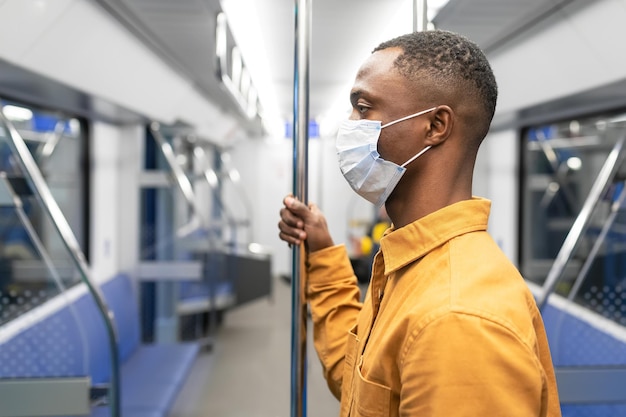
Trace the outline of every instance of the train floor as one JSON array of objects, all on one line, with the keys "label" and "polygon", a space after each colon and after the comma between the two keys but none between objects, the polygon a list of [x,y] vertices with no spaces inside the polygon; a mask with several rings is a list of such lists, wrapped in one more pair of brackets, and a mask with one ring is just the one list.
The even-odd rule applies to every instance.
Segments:
[{"label": "train floor", "polygon": [[[290,415],[290,395],[291,377],[290,373],[291,337],[291,290],[289,284],[277,277],[274,287],[272,299],[261,299],[227,312],[221,326],[217,329],[212,349],[200,354],[168,417],[283,417]],[[317,356],[312,346],[312,328],[309,320],[308,331],[306,402],[307,400],[307,417],[338,416],[339,404],[327,388]]]}]

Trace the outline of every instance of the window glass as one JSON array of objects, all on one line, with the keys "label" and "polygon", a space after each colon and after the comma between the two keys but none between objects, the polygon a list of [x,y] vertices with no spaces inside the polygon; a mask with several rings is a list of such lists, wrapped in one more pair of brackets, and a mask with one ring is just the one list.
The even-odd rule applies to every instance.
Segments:
[{"label": "window glass", "polygon": [[[585,219],[583,231],[577,239],[570,256],[561,273],[554,293],[571,298],[591,309],[622,324],[626,324],[626,307],[612,301],[626,297],[626,216],[616,203],[623,197],[625,164],[619,164],[605,184],[600,184],[597,179],[613,150],[618,148],[626,132],[625,118],[618,114],[607,114],[592,117],[566,120],[546,125],[530,127],[524,131],[523,140],[521,187],[522,215],[521,224],[520,267],[525,278],[540,285],[546,280],[567,237],[575,224],[580,224]],[[586,202],[593,189],[601,190],[600,197],[591,204]]]},{"label": "window glass", "polygon": [[[15,194],[16,200],[3,200],[1,208],[0,235],[0,267],[2,271],[0,282],[0,324],[10,320],[77,283],[81,280],[63,242],[46,212],[31,188],[20,161],[9,140],[9,130],[4,126],[0,126],[0,172],[4,186],[4,194]],[[87,145],[84,123],[67,115],[31,108],[14,103],[2,101],[3,112],[23,139],[42,175],[53,197],[70,226],[84,254],[88,255],[87,240],[87,204],[86,187],[88,183],[86,163]]]}]

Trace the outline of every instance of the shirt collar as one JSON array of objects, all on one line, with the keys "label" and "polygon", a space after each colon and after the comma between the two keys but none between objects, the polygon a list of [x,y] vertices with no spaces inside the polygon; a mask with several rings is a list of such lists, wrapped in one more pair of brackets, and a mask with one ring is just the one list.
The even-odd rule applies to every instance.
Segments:
[{"label": "shirt collar", "polygon": [[475,197],[470,200],[465,200],[445,207],[399,229],[390,229],[382,238],[380,243],[385,265],[385,276],[422,257],[437,247],[457,236],[470,232],[487,230],[488,220],[491,202],[486,199]]}]

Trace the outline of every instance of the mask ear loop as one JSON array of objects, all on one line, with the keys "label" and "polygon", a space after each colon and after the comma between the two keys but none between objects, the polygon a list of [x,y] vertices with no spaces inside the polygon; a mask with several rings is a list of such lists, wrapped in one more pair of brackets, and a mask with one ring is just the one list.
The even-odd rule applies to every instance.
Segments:
[{"label": "mask ear loop", "polygon": [[429,145],[412,157],[407,161],[403,164],[400,166],[403,167],[403,168],[423,154],[433,146],[431,145]]},{"label": "mask ear loop", "polygon": [[438,107],[432,107],[432,108],[415,113],[393,121],[381,126],[381,129],[387,127],[405,120],[425,114],[432,111],[436,109]]},{"label": "mask ear loop", "polygon": [[[417,113],[409,115],[381,126],[381,129],[411,118],[419,116],[435,110],[438,107],[434,107],[427,109]],[[432,147],[432,145],[429,145],[415,155],[403,164],[400,166],[404,168],[410,163],[416,159]]]}]

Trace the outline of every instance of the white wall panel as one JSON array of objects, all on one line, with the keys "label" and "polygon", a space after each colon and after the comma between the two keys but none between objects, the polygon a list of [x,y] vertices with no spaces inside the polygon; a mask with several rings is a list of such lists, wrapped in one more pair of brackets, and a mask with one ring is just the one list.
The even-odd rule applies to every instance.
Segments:
[{"label": "white wall panel", "polygon": [[148,49],[119,23],[93,2],[82,0],[31,1],[18,0],[8,0],[0,6],[0,57],[14,64],[139,113],[164,123],[179,121],[198,127],[200,134],[208,138],[226,137],[234,124],[232,117],[227,116],[180,74],[165,63]]},{"label": "white wall panel", "polygon": [[474,179],[474,194],[490,199],[492,204],[488,230],[503,251],[517,265],[518,239],[518,189],[519,157],[517,132],[513,129],[489,134],[481,146],[476,165]]},{"label": "white wall panel", "polygon": [[119,271],[118,246],[120,238],[118,232],[117,187],[120,180],[120,174],[118,170],[118,155],[120,151],[120,134],[114,126],[101,123],[92,124],[91,173],[91,215],[93,220],[91,224],[91,265],[94,279],[101,281],[105,280]]},{"label": "white wall panel", "polygon": [[19,62],[24,54],[28,52],[37,41],[47,33],[48,29],[54,25],[56,21],[76,0],[55,0],[54,3],[44,1],[20,0],[5,0],[0,3],[0,57],[11,62]]},{"label": "white wall panel", "polygon": [[[272,273],[277,274],[291,274],[291,253],[287,245],[278,238],[278,231],[279,211],[282,206],[282,200],[292,189],[292,148],[291,141],[284,139],[278,139],[274,141],[266,142],[259,140],[242,143],[231,151],[232,165],[240,171],[242,185],[248,198],[252,203],[253,212],[251,220],[253,240],[271,249],[272,255]],[[238,197],[233,197],[227,204],[239,205],[240,201]]]},{"label": "white wall panel", "polygon": [[91,189],[91,213],[92,217],[91,244],[91,265],[95,279],[100,281],[108,279],[120,271],[129,272],[133,271],[138,259],[139,209],[139,189],[137,183],[142,159],[140,144],[144,136],[142,126],[131,126],[119,127],[98,122],[92,125]]},{"label": "white wall panel", "polygon": [[28,52],[21,57],[20,64],[38,72],[43,72],[49,77],[142,113],[148,111],[148,114],[161,120],[170,121],[173,115],[168,113],[171,99],[177,102],[180,92],[185,90],[186,82],[166,66],[118,23],[104,14],[90,2],[76,1],[65,11]]},{"label": "white wall panel", "polygon": [[196,133],[202,138],[207,139],[214,143],[225,143],[231,135],[230,132],[235,130],[239,133],[238,123],[234,118],[224,113],[205,99],[197,90],[190,86],[187,86],[180,91],[180,95],[176,100],[172,100],[169,104],[171,108],[167,111],[183,121],[188,121],[193,124],[196,129]]},{"label": "white wall panel", "polygon": [[[117,246],[118,266],[120,270],[132,274],[139,258],[140,210],[140,193],[139,180],[144,158],[145,131],[143,126],[139,125],[118,126],[119,143],[117,159],[118,181],[114,195],[115,209],[118,213],[117,218],[117,228],[119,237]],[[111,199],[112,195],[104,196]],[[98,189],[94,191],[99,193]]]}]

